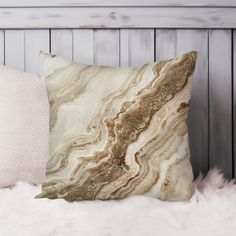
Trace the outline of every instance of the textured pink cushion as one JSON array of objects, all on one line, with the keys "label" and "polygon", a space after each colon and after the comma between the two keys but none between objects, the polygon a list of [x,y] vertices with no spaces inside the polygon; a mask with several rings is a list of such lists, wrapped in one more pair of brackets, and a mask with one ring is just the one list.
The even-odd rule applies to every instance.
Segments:
[{"label": "textured pink cushion", "polygon": [[0,187],[6,187],[14,185],[18,181],[23,181],[35,184],[39,184],[44,180],[46,164],[48,159],[48,143],[49,131],[48,127],[49,121],[49,108],[44,79],[31,74],[21,72],[8,68],[4,66],[0,66]]}]

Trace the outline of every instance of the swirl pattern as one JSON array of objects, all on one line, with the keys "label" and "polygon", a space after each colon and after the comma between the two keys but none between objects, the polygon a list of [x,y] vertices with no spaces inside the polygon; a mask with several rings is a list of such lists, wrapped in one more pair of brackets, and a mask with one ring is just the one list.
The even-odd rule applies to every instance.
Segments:
[{"label": "swirl pattern", "polygon": [[[50,199],[63,198],[69,201],[100,199],[102,200],[117,199],[139,194],[155,197],[163,200],[176,201],[188,200],[194,192],[193,177],[189,156],[188,135],[186,122],[189,104],[191,88],[191,83],[196,61],[197,53],[192,51],[176,59],[149,64],[134,68],[119,68],[104,66],[94,66],[73,62],[63,63],[62,67],[56,65],[56,69],[46,77],[48,94],[51,109],[50,126],[51,131],[50,142],[50,157],[47,168],[47,177],[42,187],[42,193],[36,197],[40,198],[45,197]],[[46,55],[44,63],[50,63],[53,67],[57,62],[57,57]]]}]

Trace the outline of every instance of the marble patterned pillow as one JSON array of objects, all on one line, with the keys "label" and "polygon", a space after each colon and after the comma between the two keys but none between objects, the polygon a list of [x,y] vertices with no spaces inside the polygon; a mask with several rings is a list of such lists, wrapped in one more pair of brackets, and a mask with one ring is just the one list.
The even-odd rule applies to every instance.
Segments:
[{"label": "marble patterned pillow", "polygon": [[50,159],[47,166],[47,177],[42,186],[42,193],[36,197],[52,199],[61,198],[71,201],[99,199],[119,199],[134,195],[144,195],[170,201],[182,201],[190,199],[194,192],[193,176],[189,158],[188,132],[186,122],[188,111],[191,88],[191,83],[196,61],[197,53],[193,51],[183,55],[179,58],[144,65],[134,68],[120,68],[104,66],[96,66],[67,61],[54,55],[42,53],[46,74],[47,88],[51,111],[50,124],[51,133],[50,138]]}]

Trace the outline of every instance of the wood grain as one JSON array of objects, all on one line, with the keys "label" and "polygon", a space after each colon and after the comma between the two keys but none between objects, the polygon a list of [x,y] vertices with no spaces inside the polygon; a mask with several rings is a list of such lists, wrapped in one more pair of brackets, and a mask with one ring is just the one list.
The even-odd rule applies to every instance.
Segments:
[{"label": "wood grain", "polygon": [[231,72],[232,65],[231,30],[211,30],[209,36],[209,100],[209,117],[210,121],[209,140],[209,163],[211,168],[216,166],[224,171],[226,177],[231,178],[232,176],[232,70]]},{"label": "wood grain", "polygon": [[176,56],[176,52],[177,36],[177,31],[175,30],[167,30],[165,29],[161,30],[157,29],[156,32],[156,60],[158,61],[173,58]]},{"label": "wood grain", "polygon": [[72,30],[51,30],[51,52],[61,56],[69,60],[72,60],[73,58],[73,39]]},{"label": "wood grain", "polygon": [[5,64],[14,68],[17,69],[24,71],[25,69],[25,43],[24,38],[25,40],[25,34],[24,30],[6,30],[5,33]]},{"label": "wood grain", "polygon": [[123,29],[120,33],[120,62],[121,66],[138,66],[147,63],[153,62],[154,60],[154,30],[152,29]]},{"label": "wood grain", "polygon": [[94,31],[91,29],[75,29],[77,30],[73,30],[73,58],[74,60],[89,64],[93,64],[94,62]]},{"label": "wood grain", "polygon": [[95,64],[104,65],[119,66],[119,30],[95,30],[94,33],[94,51],[95,53],[94,58],[94,62]]},{"label": "wood grain", "polygon": [[193,0],[145,0],[147,1],[139,0],[134,1],[132,0],[122,0],[118,1],[114,0],[76,0],[72,1],[62,0],[49,0],[45,1],[37,0],[23,0],[19,1],[15,0],[1,0],[0,7],[45,7],[51,6],[63,7],[74,6],[187,6],[185,7],[192,6],[221,6],[236,7],[236,2],[233,0],[197,0],[199,1]]},{"label": "wood grain", "polygon": [[4,38],[5,38],[4,35],[4,31],[2,30],[0,30],[0,64],[3,65],[5,64],[5,56],[4,41],[5,41]]},{"label": "wood grain", "polygon": [[232,177],[236,178],[236,30],[233,30],[233,131],[232,129],[233,133],[233,172],[234,176]]},{"label": "wood grain", "polygon": [[138,7],[134,8],[130,7],[83,7],[79,8],[73,7],[64,7],[55,8],[50,8],[22,8],[0,8],[0,28],[10,28],[14,29],[19,28],[96,28],[236,28],[236,8],[225,7],[219,8],[207,7],[203,8],[197,7],[193,8],[179,7]]},{"label": "wood grain", "polygon": [[39,57],[39,51],[42,51],[49,52],[49,44],[50,46],[49,37],[49,30],[26,30],[25,33],[25,38],[24,43],[25,41],[25,47],[24,51],[25,55],[24,56],[25,66],[25,70],[32,73],[37,73],[35,74],[41,75],[43,74],[43,70],[41,61]]},{"label": "wood grain", "polygon": [[38,75],[42,75],[43,71],[42,70],[41,63],[38,55],[40,50],[48,52],[49,50],[49,31],[47,30],[5,30],[5,64],[20,70],[38,74]]}]

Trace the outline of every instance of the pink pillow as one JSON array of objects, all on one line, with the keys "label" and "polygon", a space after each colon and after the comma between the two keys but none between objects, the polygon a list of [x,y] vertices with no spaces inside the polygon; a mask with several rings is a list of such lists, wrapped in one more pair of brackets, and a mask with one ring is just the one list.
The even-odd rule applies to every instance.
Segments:
[{"label": "pink pillow", "polygon": [[46,92],[44,79],[34,75],[17,71],[4,66],[0,66],[0,187],[6,187],[15,185],[17,181],[23,181],[35,184],[40,184],[44,179],[46,166],[48,158],[49,118],[49,106]]}]

